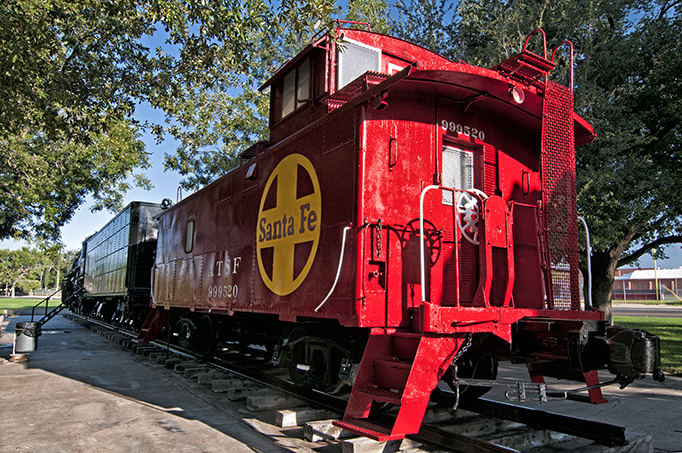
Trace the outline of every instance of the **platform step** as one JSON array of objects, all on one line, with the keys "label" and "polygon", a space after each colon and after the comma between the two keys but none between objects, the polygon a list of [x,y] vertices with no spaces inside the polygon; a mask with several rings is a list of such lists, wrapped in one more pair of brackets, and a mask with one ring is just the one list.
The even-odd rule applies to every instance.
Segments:
[{"label": "platform step", "polygon": [[416,354],[421,336],[419,333],[411,333],[397,332],[392,334],[392,355],[397,358],[405,360],[412,361]]},{"label": "platform step", "polygon": [[354,390],[358,393],[370,396],[373,400],[377,401],[390,403],[397,404],[401,404],[402,396],[402,392],[397,392],[386,389],[380,388],[367,388],[365,389],[360,389]]},{"label": "platform step", "polygon": [[412,362],[410,361],[382,360],[375,360],[375,366],[383,366],[388,368],[392,368],[405,370],[409,372],[412,366]]},{"label": "platform step", "polygon": [[410,374],[413,363],[410,361],[384,360],[374,360],[374,367],[373,384],[381,388],[394,389],[402,391],[405,387]]},{"label": "platform step", "polygon": [[378,441],[383,442],[393,440],[403,439],[405,436],[400,434],[392,436],[390,428],[370,422],[364,419],[345,419],[347,420],[334,421],[333,424],[347,431]]}]

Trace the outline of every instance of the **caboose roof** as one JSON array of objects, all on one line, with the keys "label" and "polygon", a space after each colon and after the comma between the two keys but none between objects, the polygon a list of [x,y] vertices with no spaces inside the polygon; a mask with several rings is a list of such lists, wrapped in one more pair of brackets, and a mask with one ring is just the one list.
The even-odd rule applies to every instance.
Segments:
[{"label": "caboose roof", "polygon": [[[542,99],[537,93],[538,82],[528,85],[519,82],[498,68],[501,64],[491,69],[474,66],[463,63],[456,63],[438,54],[420,46],[398,38],[363,30],[336,28],[336,32],[341,38],[359,42],[380,49],[383,54],[397,58],[410,63],[413,68],[411,72],[382,85],[381,90],[371,89],[367,91],[384,91],[397,82],[407,83],[411,81],[438,82],[446,85],[457,86],[479,93],[481,97],[494,98],[509,104],[514,108],[539,118],[542,116]],[[329,52],[330,37],[324,36],[307,46],[298,54],[282,66],[259,88],[261,91],[272,85],[296,67],[316,49]],[[590,124],[574,112],[573,116],[575,145],[581,145],[592,142],[596,137],[594,130]],[[511,83],[524,88],[529,95],[521,106],[509,102],[509,89]],[[334,96],[334,88],[330,85],[331,90],[326,96]],[[363,96],[364,100],[377,93],[364,93],[371,96]],[[335,58],[333,53],[330,58]]]},{"label": "caboose roof", "polygon": [[301,61],[314,49],[321,45],[317,42],[307,46],[300,52],[294,57],[290,59],[277,69],[273,75],[261,86],[259,87],[259,91],[263,91],[271,85],[276,80],[283,74],[287,73],[290,69],[295,67]]},{"label": "caboose roof", "polygon": [[[341,42],[346,39],[363,43],[381,49],[383,53],[394,56],[418,65],[421,69],[429,69],[442,68],[447,65],[455,63],[445,57],[416,44],[391,36],[364,30],[337,28],[335,31]],[[324,36],[305,47],[302,51],[279,68],[258,90],[263,91],[309,55],[316,48],[325,49],[329,42],[329,36]]]}]

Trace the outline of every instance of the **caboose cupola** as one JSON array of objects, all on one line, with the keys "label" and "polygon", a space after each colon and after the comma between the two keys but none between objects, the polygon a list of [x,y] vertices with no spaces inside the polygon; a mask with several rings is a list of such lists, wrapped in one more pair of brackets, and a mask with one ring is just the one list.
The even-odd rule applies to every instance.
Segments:
[{"label": "caboose cupola", "polygon": [[445,58],[418,46],[389,36],[362,30],[336,28],[333,32],[337,38],[332,39],[329,34],[315,40],[285,64],[267,81],[260,88],[261,92],[270,87],[270,143],[275,144],[334,110],[373,86],[411,65],[424,69],[441,69],[454,63]]}]

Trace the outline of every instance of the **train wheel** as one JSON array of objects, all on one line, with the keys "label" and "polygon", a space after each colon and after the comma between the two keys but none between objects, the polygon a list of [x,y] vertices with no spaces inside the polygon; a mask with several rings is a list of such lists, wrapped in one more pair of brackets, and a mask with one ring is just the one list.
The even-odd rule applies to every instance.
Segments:
[{"label": "train wheel", "polygon": [[188,349],[204,357],[208,357],[215,351],[216,343],[216,333],[214,324],[210,316],[204,315],[200,317],[181,318],[177,324],[173,334],[176,338],[178,345],[183,348]]},{"label": "train wheel", "polygon": [[333,394],[339,392],[347,384],[339,377],[341,364],[344,358],[354,358],[352,354],[344,348],[329,339],[307,335],[305,329],[297,328],[291,332],[288,341],[283,350],[280,366],[287,368],[292,382],[297,385],[314,389]]},{"label": "train wheel", "polygon": [[192,343],[193,349],[203,356],[207,357],[212,355],[215,351],[216,345],[217,344],[215,327],[213,321],[210,316],[205,315],[199,320],[197,328],[194,333]]},{"label": "train wheel", "polygon": [[305,329],[298,327],[291,331],[287,340],[287,344],[283,347],[283,356],[280,364],[289,371],[289,376],[293,383],[299,386],[305,385],[305,371],[299,368],[300,364],[305,361],[305,344],[299,341],[309,336]]},{"label": "train wheel", "polygon": [[459,386],[459,390],[455,382],[455,377],[459,377],[463,379],[475,379],[492,380],[496,379],[498,371],[498,363],[495,358],[486,354],[474,351],[466,352],[456,363],[452,363],[441,379],[441,381],[431,395],[431,400],[440,406],[455,406],[461,401],[473,401],[479,398],[488,392],[492,387],[468,386]]},{"label": "train wheel", "polygon": [[186,318],[180,318],[177,323],[175,328],[173,330],[173,335],[176,340],[178,345],[182,348],[187,349],[191,349],[192,343],[191,339],[194,334],[196,328],[194,324],[190,319]]}]

